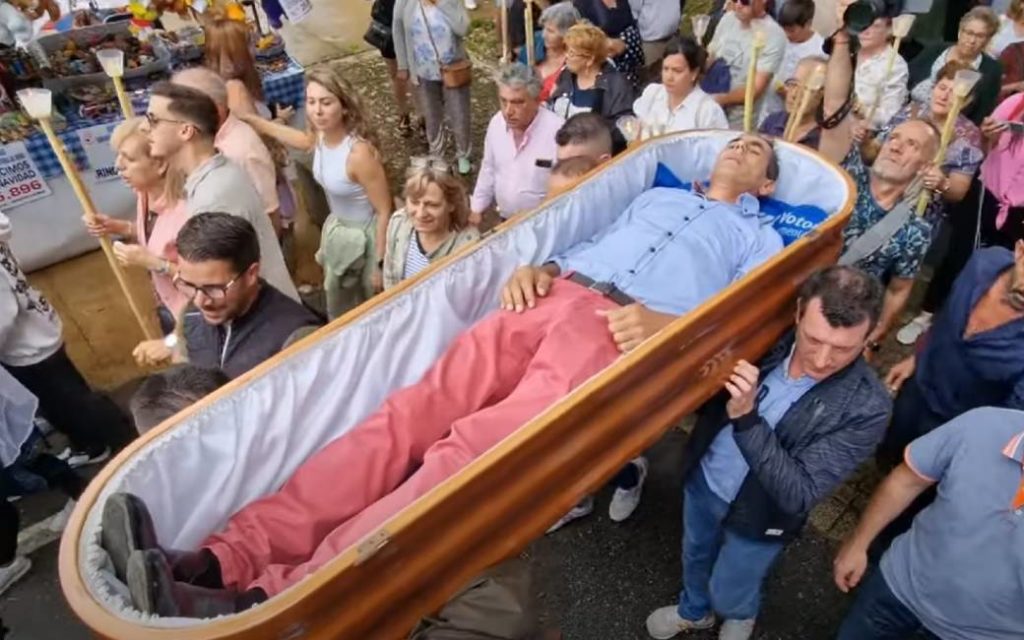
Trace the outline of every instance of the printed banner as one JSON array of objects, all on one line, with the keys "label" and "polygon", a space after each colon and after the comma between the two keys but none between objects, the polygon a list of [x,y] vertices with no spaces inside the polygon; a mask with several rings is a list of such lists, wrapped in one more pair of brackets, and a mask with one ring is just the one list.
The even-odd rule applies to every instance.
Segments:
[{"label": "printed banner", "polygon": [[76,132],[87,159],[89,168],[85,173],[85,177],[94,183],[115,180],[119,178],[115,165],[115,154],[110,145],[111,132],[121,123],[119,122],[97,125],[81,129]]},{"label": "printed banner", "polygon": [[8,208],[43,198],[51,194],[51,190],[29,154],[23,142],[15,142],[0,146],[0,208]]}]

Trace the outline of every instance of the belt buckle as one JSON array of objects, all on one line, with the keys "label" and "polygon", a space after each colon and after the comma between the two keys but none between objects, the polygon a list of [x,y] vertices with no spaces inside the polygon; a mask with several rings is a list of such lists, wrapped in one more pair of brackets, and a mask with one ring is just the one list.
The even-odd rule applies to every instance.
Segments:
[{"label": "belt buckle", "polygon": [[605,297],[609,297],[616,287],[610,282],[595,282],[589,286],[588,289],[596,292]]}]

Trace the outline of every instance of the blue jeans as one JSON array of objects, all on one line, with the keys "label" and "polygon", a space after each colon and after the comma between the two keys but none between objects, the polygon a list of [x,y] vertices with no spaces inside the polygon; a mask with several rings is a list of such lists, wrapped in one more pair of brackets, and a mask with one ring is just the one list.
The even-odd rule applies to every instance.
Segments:
[{"label": "blue jeans", "polygon": [[936,636],[924,629],[919,619],[905,606],[896,597],[889,588],[881,571],[875,569],[859,588],[855,602],[847,613],[838,631],[837,640],[902,640],[914,636],[937,640]]},{"label": "blue jeans", "polygon": [[725,529],[723,524],[731,506],[717,496],[708,486],[701,468],[696,468],[684,489],[682,558],[683,562],[683,588],[679,596],[678,614],[686,620],[698,620],[713,611],[726,619],[741,620],[755,618],[759,609],[762,582],[785,544],[781,542],[754,540],[742,537]]}]

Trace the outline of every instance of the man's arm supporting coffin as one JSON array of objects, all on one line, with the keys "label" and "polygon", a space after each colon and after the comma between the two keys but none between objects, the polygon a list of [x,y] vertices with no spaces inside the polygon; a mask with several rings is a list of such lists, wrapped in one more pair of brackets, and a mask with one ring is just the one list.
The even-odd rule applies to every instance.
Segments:
[{"label": "man's arm supporting coffin", "polygon": [[[796,287],[811,271],[836,259],[854,194],[845,175],[810,151],[779,143],[781,174],[776,197],[784,202],[815,205],[832,214],[817,229],[592,378],[308,578],[253,610],[211,621],[144,617],[129,606],[97,541],[102,504],[114,491],[135,493],[149,505],[160,539],[175,548],[191,549],[245,505],[279,488],[309,456],[374,412],[388,395],[417,381],[457,335],[495,309],[500,288],[519,264],[538,264],[603,230],[651,183],[661,162],[683,181],[704,179],[719,151],[735,133],[712,132],[665,136],[634,150],[514,224],[361,307],[146,435],[105,468],[82,498],[61,546],[61,581],[74,610],[101,636],[116,638],[325,637],[396,638],[480,570],[520,550],[586,492],[599,485],[679,419],[715,392],[736,358],[757,358],[791,321]],[[359,482],[338,468],[336,482]]]}]

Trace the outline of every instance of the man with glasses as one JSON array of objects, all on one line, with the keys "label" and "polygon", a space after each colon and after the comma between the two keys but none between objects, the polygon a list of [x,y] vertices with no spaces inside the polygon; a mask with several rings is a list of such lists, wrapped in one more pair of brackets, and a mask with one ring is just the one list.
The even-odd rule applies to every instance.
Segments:
[{"label": "man with glasses", "polygon": [[262,261],[262,275],[271,285],[295,301],[299,301],[299,295],[287,269],[274,227],[258,191],[244,170],[219,153],[215,146],[215,139],[220,123],[217,106],[207,95],[195,89],[162,81],[153,86],[144,128],[150,140],[152,156],[165,159],[186,174],[185,194],[190,214],[216,211],[238,216],[250,222],[257,234]]},{"label": "man with glasses", "polygon": [[[316,316],[302,305],[290,299],[261,278],[261,253],[256,233],[249,221],[223,213],[202,213],[189,219],[177,235],[179,262],[174,284],[193,304],[184,317],[183,337],[188,361],[196,366],[220,369],[231,378],[237,377],[279,352],[294,332],[308,326],[320,324]],[[171,360],[181,338],[175,333],[163,339],[146,341],[136,347],[134,355],[141,366],[164,365]]]},{"label": "man with glasses", "polygon": [[974,97],[963,109],[962,114],[980,127],[984,118],[990,115],[997,105],[1002,81],[1002,65],[985,51],[999,28],[1000,22],[998,17],[989,7],[977,6],[968,11],[960,21],[957,40],[951,47],[943,43],[928,47],[909,62],[909,84],[912,100],[928,105],[935,81],[942,68],[950,61],[957,61],[968,65],[980,73],[981,77],[973,92]]}]

